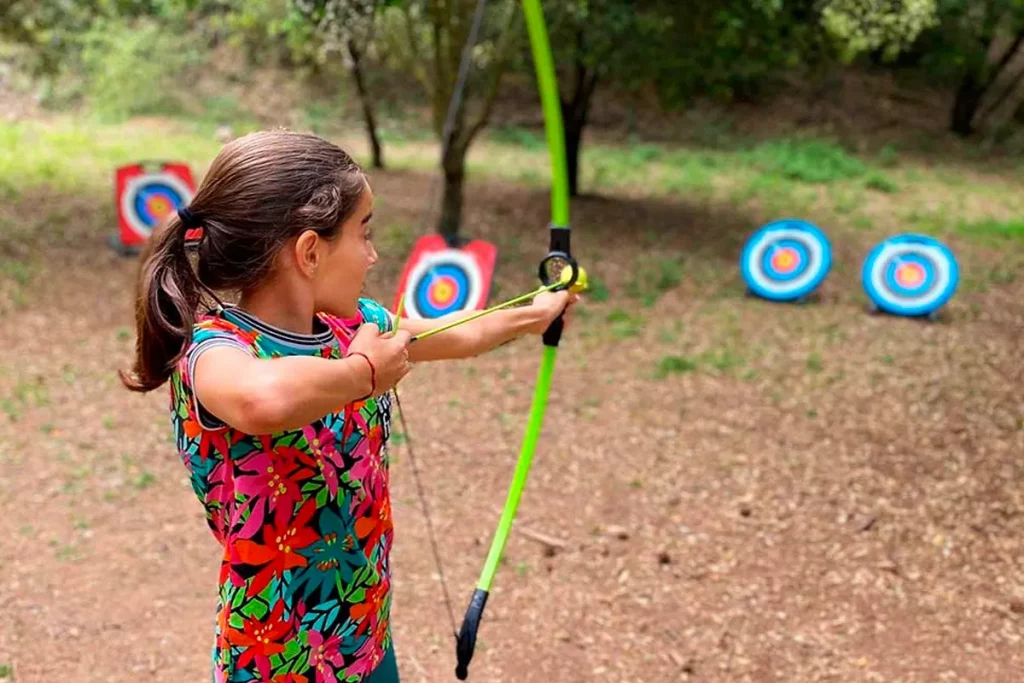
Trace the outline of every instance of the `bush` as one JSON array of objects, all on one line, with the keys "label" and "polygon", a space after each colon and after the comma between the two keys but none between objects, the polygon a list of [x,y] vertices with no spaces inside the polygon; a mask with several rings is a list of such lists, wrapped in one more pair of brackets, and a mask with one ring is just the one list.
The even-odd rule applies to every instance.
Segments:
[{"label": "bush", "polygon": [[103,120],[118,121],[137,115],[179,113],[187,93],[188,71],[201,63],[200,53],[190,44],[186,37],[148,19],[133,21],[106,20],[97,22],[83,36],[81,58],[82,93],[91,109]]}]

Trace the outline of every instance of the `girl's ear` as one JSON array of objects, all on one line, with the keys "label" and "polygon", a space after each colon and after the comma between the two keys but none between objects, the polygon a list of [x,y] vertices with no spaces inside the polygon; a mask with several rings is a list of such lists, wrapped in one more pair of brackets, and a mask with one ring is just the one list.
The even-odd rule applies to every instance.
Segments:
[{"label": "girl's ear", "polygon": [[306,230],[298,236],[295,242],[294,252],[297,266],[300,272],[308,278],[315,277],[321,258],[320,249],[322,241],[315,231],[310,230]]}]

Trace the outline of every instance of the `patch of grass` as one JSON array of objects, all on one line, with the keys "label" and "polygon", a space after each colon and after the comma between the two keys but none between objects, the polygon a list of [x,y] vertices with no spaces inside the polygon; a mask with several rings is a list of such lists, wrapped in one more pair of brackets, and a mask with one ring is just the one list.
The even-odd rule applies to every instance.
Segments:
[{"label": "patch of grass", "polygon": [[999,221],[992,218],[973,222],[962,220],[957,223],[955,227],[956,232],[970,238],[982,241],[992,242],[1009,241],[1018,242],[1024,245],[1024,219],[1005,221]]},{"label": "patch of grass", "polygon": [[644,318],[621,309],[617,309],[608,314],[606,320],[609,326],[609,330],[612,336],[617,339],[624,339],[639,336],[643,329],[645,322]]},{"label": "patch of grass", "polygon": [[132,482],[132,486],[137,489],[143,490],[149,487],[156,482],[156,476],[147,471],[142,471]]},{"label": "patch of grass", "polygon": [[861,188],[853,185],[844,184],[831,187],[828,194],[834,203],[834,209],[837,214],[844,215],[850,214],[862,206],[864,202],[864,193]]},{"label": "patch of grass", "polygon": [[599,303],[608,301],[610,297],[610,292],[605,282],[601,278],[588,274],[588,288],[584,295],[590,301]]},{"label": "patch of grass", "polygon": [[652,306],[662,294],[675,288],[682,282],[682,264],[680,260],[669,258],[659,258],[657,259],[645,259],[639,264],[632,280],[627,284],[626,291],[627,295],[633,298],[642,300],[645,306]]},{"label": "patch of grass", "polygon": [[0,663],[0,679],[8,679],[13,680],[14,676],[14,672],[13,665],[8,664],[4,663]]},{"label": "patch of grass", "polygon": [[178,129],[173,130],[127,125],[103,125],[81,121],[44,124],[24,121],[20,122],[0,122],[0,176],[11,180],[13,188],[18,191],[46,186],[49,191],[75,193],[86,191],[108,193],[114,167],[137,161],[141,153],[146,158],[169,158],[180,159],[192,164],[194,169],[204,168],[221,146],[211,137],[198,134],[196,124],[184,124]]},{"label": "patch of grass", "polygon": [[545,147],[545,141],[541,136],[529,130],[520,127],[509,125],[493,128],[488,137],[495,142],[534,151],[542,151]]},{"label": "patch of grass", "polygon": [[872,219],[866,216],[855,216],[852,220],[852,225],[859,229],[865,230],[869,230],[874,227],[874,223]]},{"label": "patch of grass", "polygon": [[659,361],[655,372],[655,377],[659,379],[664,379],[674,374],[684,374],[696,371],[700,366],[699,361],[693,358],[685,356],[666,356]]},{"label": "patch of grass", "polygon": [[656,379],[664,379],[675,374],[685,374],[698,371],[703,368],[707,368],[726,373],[730,373],[735,369],[744,366],[747,359],[728,348],[719,349],[706,351],[696,356],[666,356],[659,361],[655,369],[654,375]]},{"label": "patch of grass", "polygon": [[899,156],[897,151],[892,144],[887,144],[879,151],[878,158],[878,162],[882,167],[893,168],[899,164]]},{"label": "patch of grass", "polygon": [[868,175],[864,182],[865,186],[870,189],[889,194],[894,194],[899,192],[899,187],[894,181],[887,176],[877,172],[873,172]]},{"label": "patch of grass", "polygon": [[658,161],[658,184],[661,190],[670,195],[682,195],[692,199],[713,195],[715,178],[721,175],[730,175],[738,170],[739,165],[735,155],[687,149],[665,151]]},{"label": "patch of grass", "polygon": [[865,173],[865,164],[858,159],[850,155],[839,145],[821,140],[788,140],[782,139],[761,144],[747,153],[749,160],[764,171],[802,182],[819,184],[860,177]]},{"label": "patch of grass", "polygon": [[819,352],[813,351],[808,356],[806,362],[806,367],[809,372],[816,373],[821,373],[824,367],[822,358]]},{"label": "patch of grass", "polygon": [[714,351],[708,351],[701,355],[701,361],[706,365],[719,371],[728,372],[745,364],[745,357],[734,353],[730,348],[724,348]]}]

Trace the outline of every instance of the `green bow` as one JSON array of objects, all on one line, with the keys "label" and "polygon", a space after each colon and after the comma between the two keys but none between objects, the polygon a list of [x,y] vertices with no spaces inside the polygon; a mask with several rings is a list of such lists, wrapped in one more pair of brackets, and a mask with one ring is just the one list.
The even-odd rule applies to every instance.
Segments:
[{"label": "green bow", "polygon": [[[544,350],[529,417],[518,461],[502,514],[483,569],[458,634],[456,677],[464,681],[468,676],[468,668],[473,656],[479,627],[496,571],[502,557],[528,476],[546,411],[550,387],[564,323],[560,317],[543,336]],[[577,268],[571,256],[569,217],[569,196],[564,134],[559,92],[547,28],[540,0],[522,0],[540,92],[552,169],[550,244],[548,254],[540,265],[540,277],[546,286],[557,280],[559,266]]]}]

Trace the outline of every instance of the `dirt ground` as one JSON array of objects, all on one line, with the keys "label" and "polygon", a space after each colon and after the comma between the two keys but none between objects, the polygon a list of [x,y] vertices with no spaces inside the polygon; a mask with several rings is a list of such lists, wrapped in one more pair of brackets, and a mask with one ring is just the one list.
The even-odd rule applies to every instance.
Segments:
[{"label": "dirt ground", "polygon": [[[591,303],[562,346],[544,432],[517,521],[485,618],[471,681],[786,681],[1015,682],[1024,668],[1024,276],[962,291],[935,324],[865,314],[858,264],[878,233],[834,231],[837,266],[815,302],[802,306],[776,306],[742,296],[735,264],[739,246],[754,227],[753,218],[718,207],[624,198],[582,200],[576,207],[576,250],[612,293],[609,301]],[[142,398],[121,390],[114,371],[127,366],[132,344],[130,294],[136,263],[113,256],[96,234],[82,234],[45,253],[27,304],[6,309],[0,334],[0,560],[0,663],[17,682],[207,681],[219,554],[173,450],[164,390]],[[472,592],[511,478],[540,356],[538,343],[528,339],[472,361],[418,367],[402,386],[411,439],[424,478],[458,617]],[[404,445],[392,448],[396,520],[394,633],[404,681],[453,681],[454,645]],[[498,240],[501,293],[506,296],[530,286],[534,264],[546,250],[546,193],[477,183],[466,220],[474,234]],[[375,180],[381,225],[415,223],[427,189],[425,177],[392,172]],[[663,255],[679,255],[685,279],[646,310],[622,293],[639,268]],[[386,251],[386,263],[371,292],[389,304],[403,253]],[[955,242],[970,274],[1007,255]],[[663,357],[707,358],[694,370],[661,378],[654,372]],[[618,308],[643,318],[634,330],[623,330]],[[103,214],[100,197],[76,215]],[[555,549],[535,541],[537,533],[559,539]]]}]

